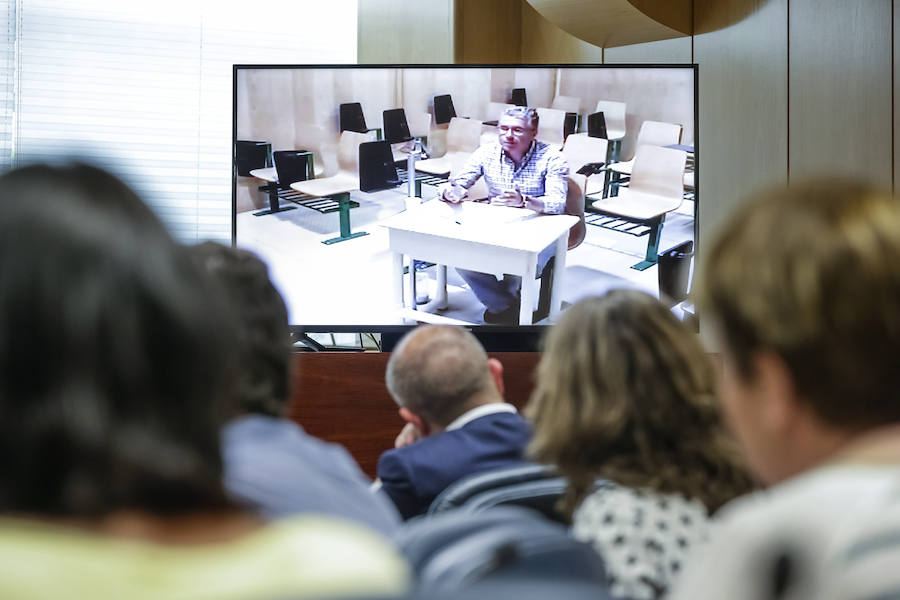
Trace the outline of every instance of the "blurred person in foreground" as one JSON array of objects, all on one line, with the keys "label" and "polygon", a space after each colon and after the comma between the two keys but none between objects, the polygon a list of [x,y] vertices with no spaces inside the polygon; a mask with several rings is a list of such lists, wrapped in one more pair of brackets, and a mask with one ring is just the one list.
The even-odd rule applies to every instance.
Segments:
[{"label": "blurred person in foreground", "polygon": [[215,599],[278,597],[317,597],[403,590],[408,568],[380,536],[346,522],[318,517],[284,519],[268,525],[230,501],[223,490],[219,430],[233,411],[229,393],[234,356],[229,316],[207,278],[132,190],[104,170],[78,163],[55,166],[34,164],[0,176],[0,453],[0,598],[174,598]]},{"label": "blurred person in foreground", "polygon": [[188,249],[201,266],[221,287],[233,310],[241,349],[238,370],[237,398],[241,414],[227,424],[222,434],[226,490],[234,498],[269,518],[281,517],[297,513],[323,513],[355,520],[387,534],[393,533],[400,520],[393,503],[381,493],[372,498],[367,479],[349,453],[340,445],[327,443],[305,433],[302,427],[286,418],[285,412],[290,395],[291,351],[287,312],[283,299],[269,278],[267,265],[251,252],[207,241]]},{"label": "blurred person in foreground", "polygon": [[426,512],[432,501],[450,484],[470,474],[523,463],[523,453],[531,435],[530,426],[513,405],[504,401],[503,366],[497,359],[489,357],[473,334],[462,327],[428,325],[415,328],[400,340],[390,357],[386,371],[386,384],[391,395],[398,405],[401,418],[407,423],[395,441],[395,448],[383,453],[378,462],[378,478],[375,488],[384,490],[393,501],[404,519]]},{"label": "blurred person in foreground", "polygon": [[[591,542],[605,560],[612,595],[635,600],[661,598],[684,566],[689,550],[706,540],[710,516],[726,502],[751,489],[751,481],[720,419],[712,367],[698,340],[661,302],[643,292],[617,289],[601,297],[584,299],[571,307],[549,331],[537,373],[537,384],[526,411],[533,423],[535,435],[528,452],[542,462],[554,464],[570,483],[561,509],[572,518],[573,532],[577,538]],[[603,478],[609,483],[596,489],[596,479]]]},{"label": "blurred person in foreground", "polygon": [[753,471],[770,486],[765,492],[743,498],[726,507],[708,548],[699,551],[674,593],[674,598],[816,598],[896,598],[900,589],[900,425],[900,202],[893,196],[859,183],[831,180],[768,190],[747,201],[734,215],[705,254],[699,296],[702,318],[709,320],[719,340],[723,358],[723,395],[725,412]]}]

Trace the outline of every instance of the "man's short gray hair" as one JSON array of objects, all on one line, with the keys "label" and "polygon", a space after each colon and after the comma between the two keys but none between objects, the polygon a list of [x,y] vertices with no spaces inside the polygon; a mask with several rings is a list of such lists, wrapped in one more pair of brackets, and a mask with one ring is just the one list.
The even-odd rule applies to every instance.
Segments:
[{"label": "man's short gray hair", "polygon": [[529,123],[530,126],[536,131],[538,127],[539,120],[539,116],[535,108],[515,106],[513,107],[508,107],[503,111],[502,116],[508,116],[516,118]]},{"label": "man's short gray hair", "polygon": [[479,341],[468,331],[461,327],[432,325],[418,327],[402,338],[392,353],[386,368],[386,386],[397,404],[438,425],[445,426],[462,413],[471,408],[470,403],[492,384],[487,355]]}]

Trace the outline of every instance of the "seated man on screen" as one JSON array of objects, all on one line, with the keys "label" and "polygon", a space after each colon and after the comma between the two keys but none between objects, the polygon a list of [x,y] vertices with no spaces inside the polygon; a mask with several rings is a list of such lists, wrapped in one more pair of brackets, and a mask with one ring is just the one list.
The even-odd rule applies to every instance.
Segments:
[{"label": "seated man on screen", "polygon": [[531,437],[531,427],[512,405],[503,401],[502,363],[488,356],[478,340],[464,328],[452,326],[422,326],[405,335],[392,353],[386,369],[386,384],[399,409],[400,415],[407,423],[395,442],[395,448],[382,454],[378,463],[378,485],[391,498],[405,519],[424,513],[437,495],[453,482],[473,473],[514,465],[523,462],[523,452]]},{"label": "seated man on screen", "polygon": [[[482,176],[486,180],[491,204],[528,208],[538,213],[561,214],[566,209],[568,164],[559,150],[535,139],[538,125],[538,114],[533,108],[513,107],[505,110],[498,123],[498,144],[485,144],[477,149],[463,167],[441,191],[441,198],[446,202],[457,203],[466,199],[469,188]],[[506,274],[499,281],[494,275],[461,269],[456,269],[485,307],[484,322],[495,324],[518,324],[521,277]],[[553,254],[553,247],[548,247],[538,256],[538,274]]]}]

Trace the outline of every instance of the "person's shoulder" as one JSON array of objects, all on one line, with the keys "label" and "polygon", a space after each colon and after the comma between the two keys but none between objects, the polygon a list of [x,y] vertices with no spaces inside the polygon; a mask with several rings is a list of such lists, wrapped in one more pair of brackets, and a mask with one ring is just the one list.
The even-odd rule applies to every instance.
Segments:
[{"label": "person's shoulder", "polygon": [[535,156],[539,156],[549,158],[562,157],[563,155],[559,146],[553,145],[547,143],[539,140],[535,140],[535,147],[534,152]]},{"label": "person's shoulder", "polygon": [[[293,572],[282,577],[293,579],[298,588],[316,593],[355,592],[398,592],[405,589],[409,580],[408,564],[386,537],[364,526],[338,518],[321,515],[305,515],[278,519],[265,525],[240,543],[240,552],[253,557],[254,561],[269,561]],[[290,582],[284,581],[285,587],[290,589]]]}]

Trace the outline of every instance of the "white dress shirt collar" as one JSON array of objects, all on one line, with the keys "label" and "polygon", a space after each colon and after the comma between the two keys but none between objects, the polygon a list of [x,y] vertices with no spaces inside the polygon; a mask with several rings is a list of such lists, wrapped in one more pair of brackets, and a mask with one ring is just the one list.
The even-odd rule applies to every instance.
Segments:
[{"label": "white dress shirt collar", "polygon": [[476,419],[487,415],[499,413],[517,413],[516,407],[511,404],[504,402],[494,402],[481,405],[467,411],[455,419],[445,427],[444,431],[450,431],[462,428],[463,426]]}]

